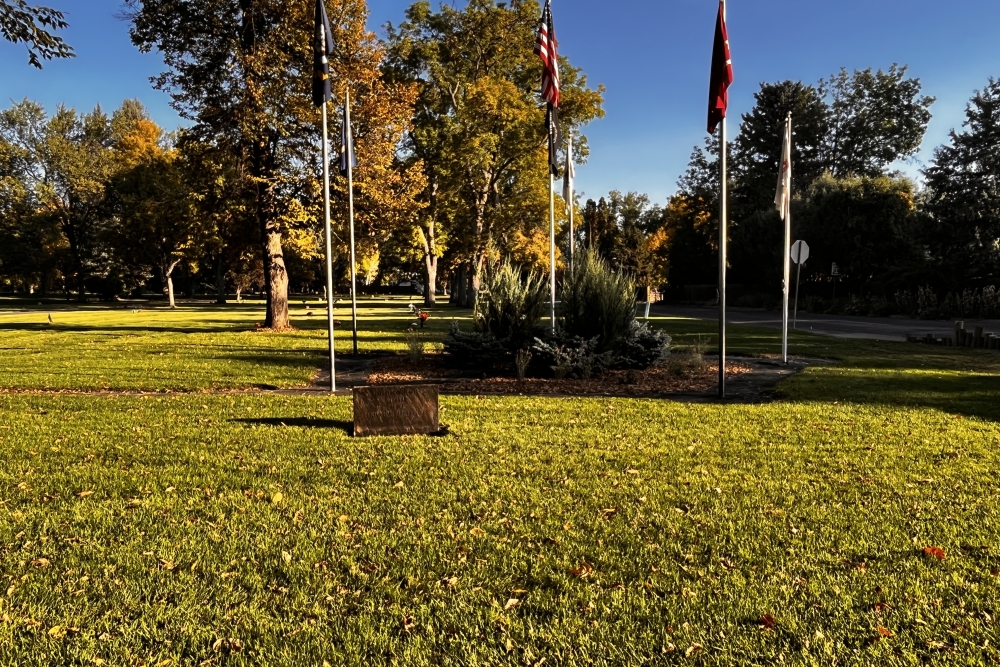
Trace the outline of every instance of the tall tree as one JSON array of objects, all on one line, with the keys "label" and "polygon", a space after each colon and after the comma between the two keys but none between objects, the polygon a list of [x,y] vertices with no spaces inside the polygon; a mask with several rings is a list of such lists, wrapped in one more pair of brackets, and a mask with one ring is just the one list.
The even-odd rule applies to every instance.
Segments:
[{"label": "tall tree", "polygon": [[181,131],[177,143],[186,185],[192,198],[196,213],[206,224],[204,242],[200,250],[203,262],[214,266],[218,305],[227,302],[227,275],[231,272],[241,275],[240,284],[247,285],[252,282],[238,267],[249,266],[246,257],[260,258],[259,244],[255,243],[255,221],[252,214],[253,200],[244,184],[238,159],[217,145],[199,140]]},{"label": "tall tree", "polygon": [[901,287],[910,287],[910,280],[923,269],[922,250],[918,244],[919,236],[914,184],[905,178],[887,176],[838,178],[826,173],[810,186],[797,210],[801,236],[809,240],[811,248],[810,264],[816,273],[825,274],[834,261],[838,264],[849,287],[864,293],[891,294]]},{"label": "tall tree", "polygon": [[38,166],[38,183],[36,187],[40,215],[47,216],[58,225],[67,242],[70,262],[65,273],[73,276],[79,300],[85,302],[88,278],[104,269],[107,253],[101,252],[102,228],[107,219],[105,204],[106,188],[114,170],[111,152],[113,140],[110,118],[98,107],[90,113],[82,115],[61,105],[52,117],[47,120],[35,156]]},{"label": "tall tree", "polygon": [[0,113],[0,236],[5,240],[0,246],[0,276],[7,285],[31,289],[36,285],[46,290],[54,279],[58,263],[65,250],[62,234],[56,221],[50,216],[38,216],[39,200],[39,187],[44,181],[46,174],[39,159],[44,141],[47,119],[44,109],[38,104],[25,100]]},{"label": "tall tree", "polygon": [[279,331],[288,327],[288,279],[282,246],[283,222],[305,178],[303,165],[308,164],[314,149],[316,113],[310,101],[312,12],[308,3],[289,0],[207,0],[179,3],[172,0],[126,0],[131,12],[133,41],[144,53],[157,48],[169,69],[155,80],[156,87],[170,92],[175,109],[194,124],[190,131],[197,138],[217,145],[237,156],[251,198],[264,265],[266,304],[265,326]]},{"label": "tall tree", "polygon": [[[850,74],[845,70],[814,87],[791,81],[761,85],[754,108],[745,115],[731,154],[731,278],[735,282],[780,288],[782,257],[782,224],[772,205],[782,145],[782,126],[789,112],[794,116],[793,175],[795,192],[802,194],[826,171],[842,179],[851,176],[875,178],[883,174],[895,161],[912,157],[919,148],[927,128],[934,98],[922,95],[920,80],[907,76],[907,67],[894,65],[886,72],[868,69]],[[697,207],[700,215],[717,226],[718,141],[709,138],[704,148],[696,148],[687,171],[678,184],[687,208]],[[701,235],[672,234],[670,243],[698,243],[700,247],[687,249],[694,257],[703,252]],[[797,202],[793,204],[793,234],[799,235]],[[671,268],[672,280],[680,279],[686,272]]]},{"label": "tall tree", "polygon": [[[412,4],[399,27],[388,26],[390,59],[386,68],[393,80],[417,83],[419,89],[413,130],[409,136],[408,149],[425,164],[428,182],[421,199],[428,205],[418,224],[429,288],[433,287],[440,247],[437,242],[443,227],[450,239],[450,250],[461,269],[456,291],[460,302],[472,303],[478,290],[482,265],[491,243],[516,235],[530,239],[547,215],[547,178],[544,115],[538,96],[542,62],[532,53],[541,8],[535,0],[505,4],[487,0],[469,0],[463,9],[443,4],[435,13],[426,0]],[[602,115],[603,88],[589,89],[584,75],[563,56],[560,60],[562,98],[559,117],[564,126],[581,126]],[[582,161],[588,153],[586,137],[578,134],[576,154]],[[429,290],[427,300],[432,303],[435,296]]]},{"label": "tall tree", "polygon": [[[194,138],[207,141],[236,156],[245,183],[259,236],[267,299],[266,326],[278,330],[288,327],[288,276],[282,242],[294,241],[303,252],[312,252],[306,228],[316,226],[320,190],[317,185],[319,113],[311,104],[313,6],[297,0],[207,0],[179,3],[174,0],[127,0],[133,22],[132,39],[144,51],[158,49],[170,69],[156,80],[157,87],[171,93],[176,110],[195,124],[189,131]],[[358,170],[359,220],[364,226],[365,216],[374,221],[394,215],[407,203],[412,176],[389,173],[395,137],[403,135],[407,115],[405,91],[383,88],[372,74],[378,70],[381,53],[366,27],[367,9],[364,0],[332,0],[327,3],[340,51],[334,65],[334,88],[342,96],[344,83],[352,87],[358,107],[357,152],[366,165]]]},{"label": "tall tree", "polygon": [[755,95],[756,103],[751,111],[743,115],[741,129],[733,145],[731,214],[734,221],[730,259],[732,269],[730,276],[734,283],[770,285],[775,283],[780,289],[784,227],[773,206],[776,178],[780,166],[783,130],[788,113],[792,113],[795,138],[793,145],[793,192],[802,192],[827,169],[825,151],[830,123],[830,110],[815,87],[791,80],[773,84],[763,83]]},{"label": "tall tree", "polygon": [[991,78],[984,89],[975,93],[967,107],[963,131],[952,130],[949,143],[936,149],[933,162],[924,172],[926,180],[926,208],[932,217],[925,234],[925,246],[940,269],[943,281],[956,290],[970,281],[983,283],[996,281],[1000,274],[1000,143],[1000,80]]},{"label": "tall tree", "polygon": [[755,211],[772,207],[776,177],[780,167],[783,131],[788,114],[792,113],[795,136],[793,158],[793,189],[801,192],[827,169],[825,149],[830,122],[830,110],[816,88],[799,82],[785,81],[773,84],[762,83],[755,97],[755,105],[751,111],[743,115],[740,130],[733,147],[733,174],[735,190],[733,194],[739,201],[739,205]]},{"label": "tall tree", "polygon": [[895,161],[912,157],[919,149],[931,117],[930,108],[936,98],[921,95],[922,86],[919,79],[906,76],[909,67],[893,64],[887,72],[868,69],[850,74],[845,69],[821,83],[821,93],[827,100],[830,107],[828,141],[825,149],[827,169],[836,176],[878,176]]},{"label": "tall tree", "polygon": [[108,231],[114,238],[114,250],[123,264],[138,264],[141,270],[148,267],[157,272],[166,289],[169,306],[175,308],[174,271],[183,263],[195,260],[208,234],[208,219],[196,214],[192,192],[184,177],[184,164],[178,151],[167,143],[162,130],[150,120],[141,104],[132,102],[116,112],[112,122],[115,138],[114,152],[117,172],[109,185],[110,207],[114,215]]},{"label": "tall tree", "polygon": [[73,49],[60,37],[53,32],[69,27],[62,12],[42,6],[29,6],[25,0],[0,0],[0,32],[6,40],[16,44],[24,43],[28,51],[29,64],[37,68],[42,69],[41,60],[74,57]]},{"label": "tall tree", "polygon": [[[413,226],[426,204],[419,199],[427,183],[422,160],[400,155],[400,148],[412,126],[417,87],[413,82],[388,80],[382,68],[387,56],[384,45],[366,27],[368,11],[364,0],[336,0],[331,19],[333,36],[339,53],[331,64],[332,88],[337,105],[342,107],[347,91],[351,96],[353,133],[358,165],[353,171],[354,197],[359,255],[357,269],[370,278],[373,259],[382,255],[382,248],[397,245],[398,237],[411,238]],[[347,178],[343,174],[333,182],[335,209],[332,216],[341,231],[340,239],[348,239]]]}]

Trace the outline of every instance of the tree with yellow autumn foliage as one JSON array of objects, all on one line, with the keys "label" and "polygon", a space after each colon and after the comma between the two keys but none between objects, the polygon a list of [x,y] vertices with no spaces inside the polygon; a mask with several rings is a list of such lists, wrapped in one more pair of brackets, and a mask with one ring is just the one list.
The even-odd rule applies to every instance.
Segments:
[{"label": "tree with yellow autumn foliage", "polygon": [[167,292],[169,307],[176,307],[173,276],[176,268],[184,262],[196,260],[208,233],[205,218],[196,214],[195,203],[185,177],[185,169],[179,153],[167,140],[163,132],[149,117],[146,111],[138,101],[130,100],[114,115],[111,125],[114,139],[113,152],[116,172],[108,187],[107,205],[109,213],[109,221],[105,229],[108,247],[112,249],[119,267],[130,268],[133,275],[139,275],[151,269],[156,271]]},{"label": "tree with yellow autumn foliage", "polygon": [[[471,0],[461,9],[443,4],[435,11],[425,0],[411,4],[401,25],[388,27],[389,57],[386,69],[392,80],[418,85],[414,127],[406,142],[411,156],[424,162],[428,180],[420,200],[428,204],[417,220],[427,276],[427,302],[432,304],[441,249],[438,239],[443,235],[448,237],[448,258],[454,270],[455,300],[464,305],[474,302],[478,292],[481,272],[491,243],[508,251],[515,236],[532,240],[539,228],[548,228],[548,180],[544,110],[538,95],[542,64],[533,51],[541,8],[535,0],[505,4],[487,0]],[[562,99],[559,116],[564,127],[580,127],[603,114],[603,88],[589,89],[586,77],[563,56],[560,60]],[[577,134],[575,155],[582,160],[589,154],[585,135]]]}]

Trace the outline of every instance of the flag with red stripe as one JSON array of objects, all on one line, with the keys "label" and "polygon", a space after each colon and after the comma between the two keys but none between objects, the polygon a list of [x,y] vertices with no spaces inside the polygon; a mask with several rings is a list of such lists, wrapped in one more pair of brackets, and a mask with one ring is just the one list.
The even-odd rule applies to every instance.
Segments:
[{"label": "flag with red stripe", "polygon": [[558,45],[555,34],[551,9],[551,0],[546,0],[539,27],[538,36],[534,51],[543,62],[542,85],[542,96],[549,105],[558,108],[560,101],[560,85],[558,67]]},{"label": "flag with red stripe", "polygon": [[724,2],[720,1],[713,53],[709,100],[708,121],[708,133],[714,133],[719,124],[726,116],[728,105],[728,89],[733,82],[734,78],[728,34],[726,23]]}]

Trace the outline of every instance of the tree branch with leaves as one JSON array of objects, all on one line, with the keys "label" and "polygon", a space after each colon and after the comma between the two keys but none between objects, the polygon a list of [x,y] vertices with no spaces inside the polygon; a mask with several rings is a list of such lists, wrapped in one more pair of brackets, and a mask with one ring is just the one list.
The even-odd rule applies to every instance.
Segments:
[{"label": "tree branch with leaves", "polygon": [[25,0],[0,0],[0,32],[6,40],[16,44],[24,44],[28,51],[29,63],[38,69],[42,68],[42,60],[75,57],[73,49],[59,36],[53,32],[68,28],[64,13],[47,7],[29,6]]}]

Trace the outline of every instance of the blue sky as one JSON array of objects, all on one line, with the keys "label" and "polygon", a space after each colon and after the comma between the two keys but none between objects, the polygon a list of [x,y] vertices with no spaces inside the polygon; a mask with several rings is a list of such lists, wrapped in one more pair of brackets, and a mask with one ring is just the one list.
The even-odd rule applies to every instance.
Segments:
[{"label": "blue sky", "polygon": [[[642,191],[661,204],[675,189],[675,182],[686,166],[692,147],[704,138],[708,72],[717,0],[552,0],[561,51],[588,74],[591,83],[607,86],[606,117],[585,129],[593,148],[589,164],[578,169],[578,187],[587,196],[599,196],[612,189]],[[885,0],[847,0],[820,2],[781,0],[729,0],[729,24],[736,78],[731,94],[731,118],[750,109],[760,82],[792,79],[814,82],[840,69],[886,68],[894,62],[909,64],[911,74],[922,79],[925,92],[938,98],[925,144],[916,161],[900,167],[914,175],[952,128],[961,124],[967,99],[992,76],[1000,77],[1000,64],[995,45],[1000,16],[1000,3],[984,0],[912,0],[907,4]],[[22,47],[0,42],[0,100],[32,98],[52,108],[59,102],[87,110],[98,103],[111,110],[128,96],[141,98],[161,125],[171,129],[179,123],[164,94],[153,90],[147,80],[163,68],[157,56],[140,54],[129,42],[127,23],[117,19],[121,0],[37,0],[67,12],[72,25],[65,35],[78,52],[76,60],[49,62],[41,73],[28,66]],[[379,32],[386,21],[399,22],[410,0],[369,0],[372,28]]]}]

